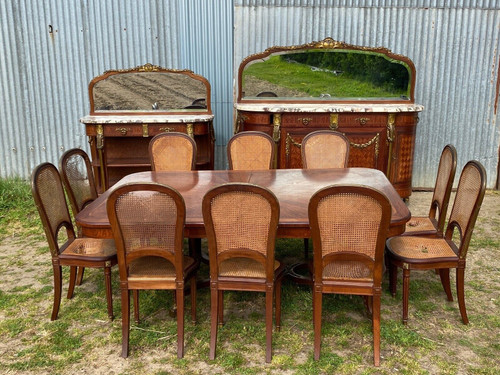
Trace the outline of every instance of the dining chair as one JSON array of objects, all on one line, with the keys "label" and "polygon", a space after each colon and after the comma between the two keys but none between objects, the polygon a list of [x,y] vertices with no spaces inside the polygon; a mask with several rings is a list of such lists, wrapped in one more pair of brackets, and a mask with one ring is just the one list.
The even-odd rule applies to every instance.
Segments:
[{"label": "dining chair", "polygon": [[177,358],[183,358],[184,352],[184,294],[185,284],[190,280],[191,306],[192,321],[196,322],[196,274],[199,264],[197,260],[183,254],[183,236],[186,208],[182,196],[174,188],[154,183],[130,183],[117,188],[110,193],[106,207],[116,245],[120,278],[122,321],[122,357],[127,357],[129,352],[130,310],[130,290],[175,290],[177,317]]},{"label": "dining chair", "polygon": [[398,268],[403,268],[403,323],[408,324],[408,311],[410,276],[411,270],[438,269],[443,287],[449,301],[453,301],[450,285],[449,275],[451,267],[456,269],[456,283],[458,302],[462,320],[464,324],[468,324],[465,302],[464,285],[466,258],[470,241],[475,223],[484,197],[486,185],[486,172],[483,166],[478,161],[469,161],[465,166],[461,174],[455,198],[444,236],[435,238],[412,236],[398,236],[390,238],[386,243],[390,280],[390,290],[393,298],[396,294],[397,272]]},{"label": "dining chair", "polygon": [[307,134],[303,139],[301,146],[301,153],[303,168],[308,169],[331,168],[346,168],[348,164],[350,143],[346,136],[339,132],[328,130],[319,130]]},{"label": "dining chair", "polygon": [[[305,136],[301,144],[301,152],[302,164],[304,169],[337,168],[346,168],[348,164],[350,143],[346,136],[339,132],[328,130],[319,130],[310,133]],[[308,260],[309,254],[309,241],[306,237],[304,240],[304,258]]]},{"label": "dining chair", "polygon": [[272,357],[272,328],[273,292],[275,299],[275,311],[276,329],[280,330],[281,308],[281,283],[285,268],[274,256],[274,249],[279,216],[279,203],[274,194],[268,189],[254,185],[241,183],[231,183],[216,187],[208,191],[203,199],[202,208],[209,249],[210,264],[211,320],[210,359],[215,359],[218,323],[223,325],[223,292],[227,290],[265,292],[266,350],[266,362],[270,362]]},{"label": "dining chair", "polygon": [[31,180],[32,195],[36,204],[47,239],[51,254],[54,279],[54,299],[51,320],[57,319],[60,306],[62,289],[62,266],[70,266],[69,284],[67,298],[71,300],[74,290],[77,267],[104,268],[108,317],[113,320],[111,280],[111,267],[117,263],[116,250],[114,241],[110,239],[77,238],[73,226],[66,201],[60,174],[55,166],[50,163],[42,163],[33,170]]},{"label": "dining chair", "polygon": [[428,216],[412,216],[409,222],[407,222],[404,235],[436,236],[441,237],[443,234],[447,211],[451,194],[452,187],[455,175],[457,162],[457,151],[453,145],[448,144],[444,148],[441,154],[436,181]]},{"label": "dining chair", "polygon": [[197,151],[197,147],[195,141],[191,137],[184,133],[176,132],[167,132],[156,135],[152,138],[149,144],[149,153],[152,171],[181,171],[194,170],[195,168],[195,164]]},{"label": "dining chair", "polygon": [[374,365],[380,366],[380,320],[381,288],[383,269],[384,246],[391,218],[391,204],[384,194],[370,187],[351,185],[338,185],[324,188],[315,193],[311,198],[308,209],[314,251],[313,260],[313,315],[314,337],[314,360],[320,359],[322,315],[322,299],[324,293],[349,294],[364,296],[372,316]]},{"label": "dining chair", "polygon": [[234,170],[266,170],[271,169],[274,158],[275,150],[274,140],[267,134],[263,132],[253,131],[246,131],[235,134],[229,141],[227,145],[227,154],[229,165],[229,169]]},{"label": "dining chair", "polygon": [[[96,199],[98,195],[90,160],[86,152],[77,148],[65,151],[59,160],[59,169],[64,187],[66,191],[71,208],[74,216],[80,212],[84,207]],[[76,285],[80,285],[83,279],[84,271],[84,267],[79,267],[76,281]],[[81,237],[81,229],[77,227],[78,231],[78,236]]]}]

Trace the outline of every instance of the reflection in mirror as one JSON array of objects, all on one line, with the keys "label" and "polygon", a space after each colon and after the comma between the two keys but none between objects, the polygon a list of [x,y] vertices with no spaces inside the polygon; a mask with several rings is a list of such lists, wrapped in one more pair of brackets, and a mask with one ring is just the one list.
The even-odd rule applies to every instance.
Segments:
[{"label": "reflection in mirror", "polygon": [[[201,98],[204,100],[206,96],[206,87],[202,82],[198,81],[187,75],[168,73],[161,73],[133,72],[113,75],[96,83],[93,89],[95,111],[149,111],[153,110],[164,111],[169,111],[181,109],[192,105],[193,101],[199,100]],[[202,109],[207,107],[200,106]]]},{"label": "reflection in mirror", "polygon": [[285,47],[272,47],[261,53],[247,57],[242,63],[239,71],[240,99],[274,101],[272,100],[349,101],[371,101],[409,101],[413,99],[414,67],[410,59],[404,56],[394,54],[384,48],[358,47],[327,38],[323,41],[310,43],[306,45]]},{"label": "reflection in mirror", "polygon": [[136,112],[168,113],[175,112],[206,112],[211,113],[210,104],[210,84],[205,78],[188,70],[177,70],[164,68],[150,64],[146,64],[135,68],[120,70],[110,70],[92,80],[89,85],[89,91],[91,107],[91,113],[109,114],[113,113]]}]

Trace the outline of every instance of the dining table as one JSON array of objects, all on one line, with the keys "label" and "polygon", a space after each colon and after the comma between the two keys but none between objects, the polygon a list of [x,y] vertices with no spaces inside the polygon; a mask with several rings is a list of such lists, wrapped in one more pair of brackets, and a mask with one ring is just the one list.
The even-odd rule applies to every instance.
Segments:
[{"label": "dining table", "polygon": [[280,206],[280,213],[277,236],[281,238],[310,238],[310,231],[308,213],[309,200],[316,191],[331,185],[361,185],[375,188],[386,195],[392,206],[392,214],[388,237],[404,233],[406,223],[410,218],[410,211],[385,175],[379,170],[367,168],[336,168],[334,169],[290,169],[238,171],[232,170],[159,171],[138,172],[125,176],[77,214],[75,218],[83,236],[97,238],[113,238],[105,204],[110,193],[114,188],[130,183],[142,183],[149,182],[167,185],[176,189],[183,197],[186,207],[186,214],[184,235],[188,238],[202,238],[206,237],[202,213],[202,200],[206,192],[217,186],[228,183],[248,183],[257,185],[270,189],[276,196]]}]

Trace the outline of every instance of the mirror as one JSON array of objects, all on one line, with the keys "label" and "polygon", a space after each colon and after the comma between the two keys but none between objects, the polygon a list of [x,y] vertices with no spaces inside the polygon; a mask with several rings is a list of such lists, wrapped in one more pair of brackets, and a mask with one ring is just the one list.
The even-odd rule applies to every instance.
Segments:
[{"label": "mirror", "polygon": [[150,64],[126,70],[115,70],[107,71],[102,75],[94,78],[89,85],[89,91],[91,110],[91,114],[141,113],[162,114],[193,112],[211,113],[210,104],[210,85],[206,79],[188,70],[175,70],[158,67]]},{"label": "mirror", "polygon": [[309,102],[355,102],[359,101],[380,102],[414,102],[415,67],[409,58],[391,53],[388,49],[353,46],[327,38],[322,41],[300,46],[282,47],[272,47],[261,53],[249,56],[240,65],[238,76],[238,101],[247,102],[272,101]]}]

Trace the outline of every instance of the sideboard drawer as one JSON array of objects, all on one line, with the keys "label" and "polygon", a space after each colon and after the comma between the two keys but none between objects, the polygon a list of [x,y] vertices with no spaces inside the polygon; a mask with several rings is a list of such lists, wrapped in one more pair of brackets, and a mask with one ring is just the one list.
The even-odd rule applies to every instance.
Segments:
[{"label": "sideboard drawer", "polygon": [[284,127],[291,128],[289,127],[298,128],[310,127],[313,128],[330,128],[330,120],[331,118],[330,113],[283,113],[281,119],[281,125]]}]

